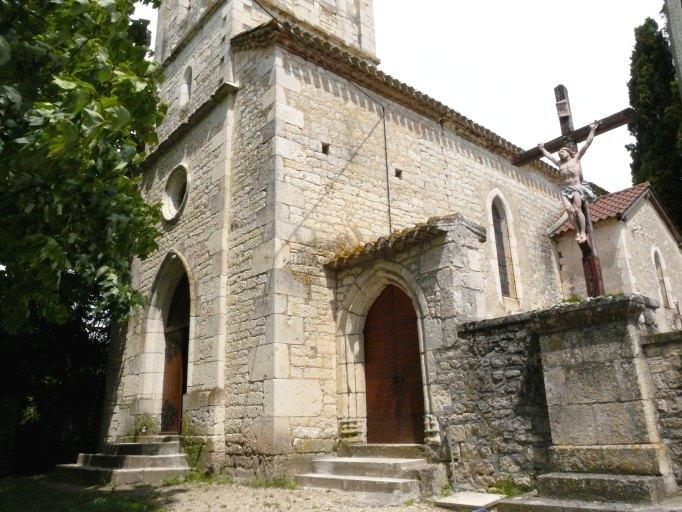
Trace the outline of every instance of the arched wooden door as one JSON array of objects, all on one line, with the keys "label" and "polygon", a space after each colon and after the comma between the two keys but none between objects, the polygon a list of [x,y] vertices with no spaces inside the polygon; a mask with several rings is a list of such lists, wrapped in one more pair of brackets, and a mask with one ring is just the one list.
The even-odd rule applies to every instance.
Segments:
[{"label": "arched wooden door", "polygon": [[162,433],[180,433],[181,429],[182,403],[182,398],[187,389],[187,366],[188,356],[190,300],[188,279],[185,274],[180,280],[174,292],[164,330],[165,342],[165,355],[162,402],[161,429]]},{"label": "arched wooden door", "polygon": [[367,418],[367,443],[423,443],[424,435],[424,408],[417,317],[411,299],[398,287],[389,284],[382,292],[371,307],[367,316],[364,329],[364,342]]}]

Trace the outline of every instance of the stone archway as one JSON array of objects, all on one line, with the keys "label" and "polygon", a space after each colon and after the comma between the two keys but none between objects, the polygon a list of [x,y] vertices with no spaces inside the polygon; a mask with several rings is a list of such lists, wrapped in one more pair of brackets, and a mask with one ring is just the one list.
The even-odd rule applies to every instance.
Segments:
[{"label": "stone archway", "polygon": [[424,438],[426,443],[439,442],[438,427],[431,413],[432,409],[425,345],[424,332],[435,333],[439,331],[433,324],[434,320],[429,314],[426,298],[419,284],[405,267],[396,263],[380,261],[359,275],[340,304],[337,328],[337,391],[340,420],[340,437],[347,442],[358,442],[367,441],[367,397],[366,388],[364,328],[369,310],[384,289],[391,285],[399,288],[410,300],[415,311],[422,391],[424,424]]},{"label": "stone archway", "polygon": [[[179,417],[182,412],[182,397],[192,385],[194,327],[196,318],[196,294],[195,281],[186,258],[178,251],[172,250],[168,254],[161,265],[154,282],[145,325],[144,345],[141,354],[143,367],[139,381],[139,402],[138,413],[150,413],[159,418],[162,429],[169,431],[179,431]],[[176,421],[168,421],[168,406],[164,417],[164,403],[171,395],[175,395]],[[166,379],[164,375],[173,373],[172,380]],[[173,361],[174,353],[180,358]]]}]

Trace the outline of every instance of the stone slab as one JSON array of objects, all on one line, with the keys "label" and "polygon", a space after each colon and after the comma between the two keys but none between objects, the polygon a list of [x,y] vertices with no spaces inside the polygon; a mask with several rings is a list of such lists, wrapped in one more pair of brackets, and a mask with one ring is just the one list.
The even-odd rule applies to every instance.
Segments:
[{"label": "stone slab", "polygon": [[347,491],[367,492],[378,493],[400,493],[407,499],[411,497],[417,498],[419,495],[419,482],[415,480],[381,477],[356,476],[308,473],[295,476],[296,481],[301,485],[305,487],[315,487],[337,489]]},{"label": "stone slab", "polygon": [[659,502],[669,496],[667,481],[664,477],[583,473],[550,473],[538,477],[538,490],[541,497],[557,499],[577,499],[587,501],[617,502],[649,504]]},{"label": "stone slab", "polygon": [[682,512],[682,500],[678,500],[676,503],[651,505],[638,505],[619,503],[589,502],[570,500],[561,500],[541,498],[533,498],[529,499],[511,499],[498,502],[496,506],[497,512]]},{"label": "stone slab", "polygon": [[473,508],[471,509],[491,507],[506,497],[494,494],[470,492],[459,492],[449,497],[440,498],[434,501],[435,505],[440,507],[449,509],[462,510],[462,508]]}]

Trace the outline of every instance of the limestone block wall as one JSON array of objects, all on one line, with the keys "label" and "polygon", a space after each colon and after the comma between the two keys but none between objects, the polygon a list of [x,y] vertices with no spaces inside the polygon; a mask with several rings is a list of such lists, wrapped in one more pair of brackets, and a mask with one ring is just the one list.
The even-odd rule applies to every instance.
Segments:
[{"label": "limestone block wall", "polygon": [[[489,237],[486,253],[485,278],[497,283],[488,290],[489,316],[554,304],[560,299],[556,252],[545,231],[561,215],[556,186],[538,171],[516,168],[496,155],[464,140],[447,128],[421,115],[382,98],[375,98],[387,106],[388,178],[385,163],[386,158],[381,107],[342,77],[278,48],[281,62],[277,77],[289,88],[279,97],[282,125],[279,129],[283,179],[305,200],[306,208],[290,207],[287,221],[315,232],[317,246],[302,249],[319,257],[329,256],[328,245],[341,242],[364,243],[389,233],[387,187],[390,188],[392,228],[399,229],[411,226],[432,216],[460,212],[490,231],[492,227],[491,202],[497,195],[502,198],[509,218],[511,244],[518,280],[519,296],[516,304],[504,305],[497,280],[497,261],[493,237]],[[293,248],[292,257],[300,248]],[[400,179],[395,171],[402,171]]]},{"label": "limestone block wall", "polygon": [[[194,34],[186,40],[186,44],[174,54],[172,59],[165,60],[163,67],[164,80],[159,91],[160,97],[168,107],[168,112],[159,131],[159,139],[162,141],[182,123],[186,121],[193,112],[207,101],[224,80],[229,80],[230,63],[229,50],[229,39],[231,31],[233,10],[231,2],[225,2],[221,8],[212,8]],[[201,2],[192,16],[199,16]],[[189,92],[189,98],[184,94]],[[187,78],[191,78],[186,85]],[[208,8],[208,3],[203,8]]]},{"label": "limestone block wall", "polygon": [[225,202],[229,173],[230,120],[232,100],[228,97],[196,124],[193,129],[162,155],[145,174],[142,187],[145,199],[154,203],[161,203],[167,178],[174,169],[181,165],[187,169],[188,179],[185,204],[177,218],[170,222],[165,221],[159,226],[162,233],[157,251],[143,262],[135,262],[135,287],[149,298],[149,306],[136,311],[119,337],[114,337],[111,362],[108,383],[108,411],[105,423],[109,440],[125,435],[130,428],[135,415],[146,412],[159,416],[163,381],[164,346],[162,333],[164,315],[175,285],[183,271],[188,274],[190,284],[191,308],[188,378],[188,393],[184,402],[186,416],[205,437],[219,449],[223,444],[224,385],[222,369],[224,365],[224,336],[226,293],[225,280],[225,244],[227,225]]},{"label": "limestone block wall", "polygon": [[[235,193],[248,190],[248,201],[232,204],[232,211],[241,218],[261,207],[260,218],[267,226],[269,239],[253,232],[230,260],[231,264],[252,263],[251,271],[235,272],[234,287],[259,300],[259,309],[235,312],[237,320],[229,320],[253,352],[259,336],[273,347],[259,349],[259,354],[238,353],[255,361],[267,361],[268,372],[252,383],[254,402],[262,391],[264,403],[252,405],[252,418],[259,416],[259,408],[279,403],[280,398],[302,393],[313,398],[307,409],[287,415],[282,410],[267,412],[253,423],[253,443],[276,453],[312,453],[330,450],[337,435],[336,370],[336,328],[332,307],[336,282],[323,271],[323,262],[342,249],[369,242],[389,233],[387,187],[382,108],[342,77],[310,63],[277,46],[259,53],[259,65],[242,50],[235,54],[235,76],[241,87],[236,103],[266,122],[249,144],[258,145],[267,136],[271,152],[261,175],[270,183],[264,196],[254,184],[254,169],[232,186]],[[561,212],[556,185],[539,172],[519,169],[425,117],[389,101],[381,100],[386,106],[392,228],[406,228],[435,215],[463,212],[476,223],[492,230],[491,202],[499,194],[507,208],[519,290],[518,301],[504,304],[496,278],[497,258],[490,236],[484,247],[480,282],[492,282],[485,290],[486,307],[479,315],[489,317],[556,303],[560,295],[556,253],[545,232]],[[272,65],[259,96],[245,97],[247,79],[241,66],[248,66],[250,74],[265,72]],[[256,331],[245,327],[239,321],[255,311],[266,312]],[[236,444],[244,422],[235,420],[234,440]],[[250,251],[254,240],[261,244],[257,251]],[[238,370],[228,362],[228,375]],[[234,147],[235,159],[243,150]]]},{"label": "limestone block wall", "polygon": [[266,341],[267,324],[273,307],[267,298],[275,277],[270,270],[272,266],[258,256],[264,251],[271,258],[275,254],[273,238],[269,230],[274,214],[272,171],[274,156],[272,136],[263,99],[271,86],[274,58],[270,52],[251,51],[238,53],[235,60],[235,73],[241,86],[235,100],[234,137],[232,148],[232,170],[228,203],[230,234],[228,239],[227,278],[228,287],[224,376],[227,390],[225,415],[226,465],[248,469],[258,467],[258,454],[272,455],[274,442],[274,419],[266,414],[266,399],[265,378],[256,363],[255,354],[262,345],[272,344]]},{"label": "limestone block wall", "polygon": [[532,484],[537,476],[548,469],[548,450],[551,440],[539,347],[537,336],[531,332],[528,313],[464,324],[458,330],[458,336],[444,340],[444,347],[436,352],[437,374],[435,385],[447,393],[448,401],[437,415],[441,428],[452,444],[457,481],[467,488],[486,491],[491,484],[507,477],[519,483]]},{"label": "limestone block wall", "polygon": [[[654,263],[654,251],[658,252],[663,270],[670,308],[660,307],[658,313],[661,331],[682,328],[678,314],[682,304],[682,250],[656,212],[650,201],[646,199],[626,223],[626,233],[627,247],[633,279],[633,293],[637,293],[653,298],[662,304],[662,298]],[[680,304],[677,308],[674,303]]]},{"label": "limestone block wall", "polygon": [[260,0],[256,2],[252,0],[164,0],[159,10],[155,54],[158,61],[163,62],[189,39],[205,32],[206,16],[212,16],[213,12],[219,11],[227,29],[228,38],[250,29],[271,19],[269,12],[284,21],[294,20],[327,37],[333,42],[357,49],[371,59],[375,59],[375,40],[373,0]]},{"label": "limestone block wall", "polygon": [[644,341],[643,348],[646,356],[654,390],[654,401],[657,410],[662,440],[667,447],[674,469],[678,484],[682,483],[682,365],[682,331],[653,335]]}]

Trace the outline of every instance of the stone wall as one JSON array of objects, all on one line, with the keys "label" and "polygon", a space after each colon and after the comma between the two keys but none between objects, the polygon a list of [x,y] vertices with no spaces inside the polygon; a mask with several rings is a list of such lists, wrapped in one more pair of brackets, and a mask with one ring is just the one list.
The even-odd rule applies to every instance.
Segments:
[{"label": "stone wall", "polygon": [[226,299],[225,274],[226,209],[225,204],[230,161],[227,157],[230,141],[229,128],[232,99],[228,97],[218,104],[169,150],[165,151],[145,174],[142,186],[144,198],[153,203],[162,202],[168,175],[181,164],[187,169],[188,180],[185,203],[176,219],[160,223],[159,249],[144,262],[134,263],[135,287],[149,298],[149,307],[137,310],[124,329],[125,343],[113,343],[108,383],[108,404],[105,425],[108,440],[127,435],[135,415],[147,412],[156,415],[160,414],[164,356],[163,323],[174,288],[183,272],[189,276],[191,303],[189,360],[188,370],[187,417],[219,451],[223,444],[222,419],[224,404],[222,372],[224,365],[224,339]]},{"label": "stone wall", "polygon": [[518,483],[532,484],[540,473],[548,469],[548,449],[551,441],[537,335],[531,332],[529,313],[464,324],[458,330],[458,336],[445,340],[444,347],[435,352],[437,378],[434,384],[440,391],[447,393],[447,401],[438,412],[439,425],[452,444],[456,473],[456,479],[463,487],[485,491],[494,482],[509,478]]},{"label": "stone wall", "polygon": [[658,311],[658,316],[661,331],[682,328],[682,321],[674,318],[679,311],[675,303],[682,304],[682,250],[648,199],[640,204],[636,212],[630,216],[626,223],[626,231],[627,247],[633,279],[633,292],[653,298],[663,304],[662,298],[654,263],[654,251],[658,251],[662,266],[668,297],[669,308],[660,307]]},{"label": "stone wall", "polygon": [[662,439],[667,448],[673,463],[678,484],[682,482],[682,332],[678,331],[650,336],[643,341],[644,352],[647,358],[655,395],[654,401],[657,409]]}]

